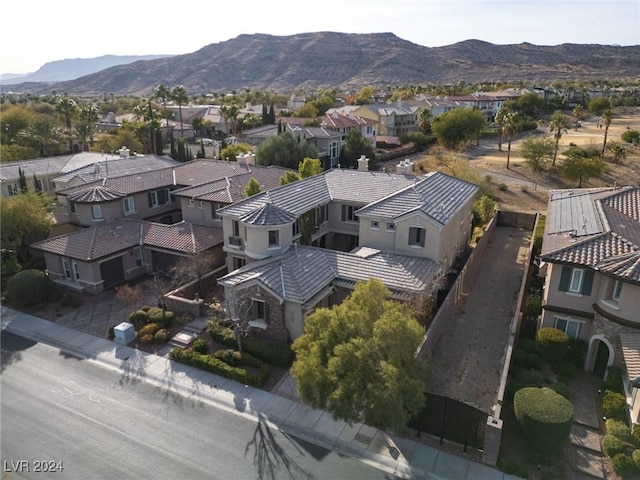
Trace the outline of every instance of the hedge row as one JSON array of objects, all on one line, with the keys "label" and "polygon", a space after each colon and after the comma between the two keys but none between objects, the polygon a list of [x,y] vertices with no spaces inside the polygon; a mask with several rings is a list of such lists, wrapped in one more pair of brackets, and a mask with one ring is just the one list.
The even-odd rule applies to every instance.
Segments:
[{"label": "hedge row", "polygon": [[219,375],[226,377],[244,384],[260,387],[264,384],[269,374],[269,367],[265,365],[255,371],[250,371],[245,368],[232,366],[219,359],[207,354],[204,354],[189,350],[184,350],[177,347],[171,350],[170,355],[173,360]]}]

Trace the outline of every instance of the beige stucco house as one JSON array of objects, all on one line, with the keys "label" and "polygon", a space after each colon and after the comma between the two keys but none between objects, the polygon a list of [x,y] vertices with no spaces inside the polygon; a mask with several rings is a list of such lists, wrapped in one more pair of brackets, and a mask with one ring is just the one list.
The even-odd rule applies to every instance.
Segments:
[{"label": "beige stucco house", "polygon": [[[264,330],[263,334],[279,339],[294,338],[302,334],[304,315],[317,306],[337,303],[360,280],[378,277],[393,291],[396,298],[413,299],[419,295],[429,295],[438,276],[448,270],[467,243],[471,229],[471,207],[477,186],[437,172],[422,176],[367,171],[367,159],[360,159],[360,170],[333,170],[265,192],[220,210],[229,274],[219,279],[228,299],[234,299],[229,307],[237,316],[248,315]],[[269,307],[242,307],[263,302]],[[300,242],[311,243],[311,247],[301,246]]]},{"label": "beige stucco house", "polygon": [[587,341],[589,346],[584,369],[604,376],[610,364],[626,365],[628,375],[625,383],[630,409],[635,412],[633,419],[637,423],[640,400],[636,400],[637,382],[640,378],[637,360],[640,330],[640,187],[559,190],[550,192],[541,258],[547,265],[541,325],[561,329],[571,337]]}]

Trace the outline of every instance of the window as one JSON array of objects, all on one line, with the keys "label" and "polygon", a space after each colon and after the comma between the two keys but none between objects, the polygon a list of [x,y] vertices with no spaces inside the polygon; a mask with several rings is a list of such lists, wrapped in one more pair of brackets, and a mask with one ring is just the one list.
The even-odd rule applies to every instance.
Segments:
[{"label": "window", "polygon": [[295,221],[292,226],[292,236],[294,237],[300,234],[300,223],[299,219]]},{"label": "window", "polygon": [[129,215],[133,213],[135,213],[135,201],[133,197],[126,197],[123,199],[124,211],[125,215]]},{"label": "window", "polygon": [[99,205],[92,205],[92,215],[94,220],[102,220],[103,216],[102,215],[101,206]]},{"label": "window", "polygon": [[79,270],[77,262],[74,260],[73,262],[72,260],[72,265],[74,277],[75,280],[79,280],[80,278]]},{"label": "window", "polygon": [[355,222],[357,221],[357,217],[355,214],[356,207],[348,205],[342,205],[342,221],[347,222]]},{"label": "window", "polygon": [[143,264],[142,252],[140,247],[139,247],[134,250],[134,254],[136,266],[141,267]]},{"label": "window", "polygon": [[370,228],[373,229],[379,229],[379,222],[372,219]]},{"label": "window", "polygon": [[425,243],[426,233],[425,229],[421,227],[410,227],[409,232],[409,240],[408,242],[410,246],[417,247],[424,247]]},{"label": "window", "polygon": [[614,284],[611,297],[615,302],[619,302],[622,287],[622,283],[620,280],[616,280]]},{"label": "window", "polygon": [[578,338],[580,326],[581,322],[571,320],[566,318],[558,317],[554,318],[555,323],[554,327],[566,333],[568,337],[574,339]]},{"label": "window", "polygon": [[238,237],[239,237],[240,234],[239,229],[239,223],[237,220],[233,220],[232,223],[233,236]]},{"label": "window", "polygon": [[564,266],[562,267],[559,290],[564,292],[589,296],[591,293],[594,274],[593,270]]},{"label": "window", "polygon": [[249,323],[251,326],[259,328],[266,329],[268,325],[268,308],[267,304],[263,301],[258,299],[252,298],[251,303],[251,311],[250,315],[251,319]]},{"label": "window", "polygon": [[199,204],[199,208],[204,208],[205,204],[205,202],[204,201],[200,201]]},{"label": "window", "polygon": [[188,202],[188,205],[191,207],[193,207],[195,203],[195,200],[192,198],[190,198]]},{"label": "window", "polygon": [[148,192],[148,204],[150,208],[159,206],[167,203],[174,200],[170,196],[169,189],[161,189],[154,191]]},{"label": "window", "polygon": [[77,213],[77,208],[75,202],[69,202],[69,209],[71,213]]},{"label": "window", "polygon": [[64,274],[65,279],[72,279],[70,267],[68,260],[66,258],[62,258],[62,263]]},{"label": "window", "polygon": [[268,232],[268,236],[269,248],[275,248],[279,247],[279,231],[277,230],[269,230]]},{"label": "window", "polygon": [[373,131],[373,127],[369,125],[366,128],[366,134],[368,135],[372,135]]},{"label": "window", "polygon": [[316,208],[314,214],[315,226],[318,227],[320,226],[328,220],[328,205],[324,205]]},{"label": "window", "polygon": [[387,223],[386,226],[386,230],[389,231],[395,231],[395,224],[391,223]]},{"label": "window", "polygon": [[336,142],[332,142],[329,146],[329,157],[332,159],[338,158],[339,154],[338,153],[338,143]]}]

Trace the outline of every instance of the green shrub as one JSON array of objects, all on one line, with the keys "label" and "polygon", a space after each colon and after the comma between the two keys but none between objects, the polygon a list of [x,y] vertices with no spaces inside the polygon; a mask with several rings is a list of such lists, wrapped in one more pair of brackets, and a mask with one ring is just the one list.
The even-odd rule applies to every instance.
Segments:
[{"label": "green shrub", "polygon": [[640,449],[640,427],[636,425],[635,425],[631,432],[631,441],[634,446],[639,449]]},{"label": "green shrub", "polygon": [[564,359],[569,362],[573,363],[577,369],[582,369],[584,365],[585,360],[588,348],[588,344],[585,340],[569,338],[568,342],[567,349]]},{"label": "green shrub", "polygon": [[139,309],[145,312],[148,312],[152,307],[148,305],[144,306]]},{"label": "green shrub", "polygon": [[534,298],[530,298],[527,302],[523,313],[525,317],[530,317],[537,318],[542,312],[542,299],[536,297]]},{"label": "green shrub", "polygon": [[201,353],[199,354],[204,354],[208,353],[208,347],[206,341],[202,339],[196,339],[192,344],[192,349],[196,352]]},{"label": "green shrub", "polygon": [[154,341],[157,343],[165,343],[169,341],[170,337],[170,333],[168,329],[161,328],[154,335]]},{"label": "green shrub", "polygon": [[558,453],[568,438],[572,425],[574,410],[572,404],[567,399],[548,388],[525,387],[517,392],[514,397],[514,411],[526,439],[532,449],[544,455]]},{"label": "green shrub", "polygon": [[399,139],[401,144],[404,145],[408,143],[414,143],[420,146],[426,146],[430,144],[435,142],[435,137],[430,137],[420,132],[408,132],[401,135]]},{"label": "green shrub", "polygon": [[526,351],[526,353],[532,353],[537,354],[537,350],[536,348],[535,341],[528,338],[523,338],[518,341],[518,346]]},{"label": "green shrub", "polygon": [[55,285],[49,277],[41,270],[27,269],[16,273],[9,281],[7,285],[7,293],[13,305],[20,306],[31,306],[45,303],[56,289]]},{"label": "green shrub", "polygon": [[617,438],[624,442],[630,443],[632,440],[631,430],[625,423],[621,421],[616,419],[611,418],[606,420],[605,424],[606,426],[606,432],[608,435],[612,435]]},{"label": "green shrub", "polygon": [[635,464],[632,458],[629,454],[619,453],[614,455],[611,460],[614,471],[621,477],[629,476],[637,472]]},{"label": "green shrub", "polygon": [[516,348],[513,352],[512,359],[513,363],[518,366],[525,366],[526,364],[526,360],[527,354],[525,350],[521,348]]},{"label": "green shrub", "polygon": [[76,308],[82,305],[82,302],[80,298],[76,296],[66,293],[61,296],[61,297],[60,301],[63,306],[67,306],[69,307]]},{"label": "green shrub", "polygon": [[149,323],[140,328],[138,332],[139,337],[150,335],[152,338],[156,333],[156,332],[160,330],[160,325],[156,323]]},{"label": "green shrub", "polygon": [[604,390],[608,390],[619,393],[624,393],[623,378],[623,372],[621,368],[617,366],[612,365],[607,368],[607,374],[605,380],[603,380],[602,389]]},{"label": "green shrub", "polygon": [[577,370],[576,365],[566,360],[562,360],[558,365],[557,372],[560,377],[566,380],[568,380],[574,377]]},{"label": "green shrub", "polygon": [[633,461],[637,469],[640,470],[640,450],[638,449],[637,449],[633,451],[632,456]]},{"label": "green shrub", "polygon": [[544,327],[539,329],[536,335],[536,347],[541,356],[553,365],[558,364],[563,358],[566,353],[568,346],[568,337],[566,333],[553,327]]},{"label": "green shrub", "polygon": [[108,338],[109,340],[113,340],[115,337],[114,327],[110,327],[108,330]]},{"label": "green shrub", "polygon": [[566,398],[569,399],[569,392],[567,384],[563,381],[559,380],[553,386],[553,390],[560,395],[561,395]]},{"label": "green shrub", "polygon": [[144,326],[150,321],[146,312],[140,309],[133,312],[129,315],[129,323],[133,324],[136,331],[140,330]]},{"label": "green shrub", "polygon": [[541,358],[539,355],[531,353],[526,355],[526,361],[525,363],[527,367],[532,369],[539,370],[541,367]]},{"label": "green shrub", "polygon": [[523,382],[526,386],[532,386],[541,387],[545,382],[545,377],[541,372],[537,370],[532,369],[524,372],[522,376]]},{"label": "green shrub", "polygon": [[226,326],[215,320],[212,320],[209,325],[209,333],[213,340],[224,345],[231,347],[237,347],[237,342],[235,333],[232,328]]},{"label": "green shrub", "polygon": [[606,390],[602,396],[602,413],[607,418],[612,418],[622,420],[626,420],[626,401],[625,396],[617,392]]},{"label": "green shrub", "polygon": [[228,349],[224,350],[219,350],[214,353],[215,357],[220,359],[233,366],[246,366],[258,368],[262,368],[265,363],[261,360],[246,352],[240,352],[236,350]]},{"label": "green shrub", "polygon": [[517,391],[525,386],[518,382],[513,381],[509,381],[506,386],[505,389],[505,396],[506,400],[512,402],[514,396]]},{"label": "green shrub", "polygon": [[640,131],[631,129],[625,131],[621,134],[621,138],[623,142],[630,143],[640,143]]},{"label": "green shrub", "polygon": [[140,343],[145,344],[150,344],[154,342],[154,336],[151,334],[143,334],[145,335],[140,335],[139,338]]},{"label": "green shrub", "polygon": [[288,368],[293,364],[294,358],[294,354],[289,345],[274,343],[253,337],[248,337],[243,340],[244,351],[245,350],[254,356],[272,365]]},{"label": "green shrub", "polygon": [[221,360],[210,355],[203,354],[193,351],[182,351],[178,349],[173,349],[170,354],[172,359],[198,368],[209,372],[223,376],[242,383],[258,387],[262,386],[268,377],[269,373],[269,368],[265,363],[263,368],[252,371],[239,367],[233,367]]},{"label": "green shrub", "polygon": [[508,190],[508,187],[506,183],[500,182],[497,187],[499,191],[501,191],[503,192]]},{"label": "green shrub", "polygon": [[150,322],[152,322],[161,324],[164,328],[168,328],[171,324],[175,316],[173,311],[166,310],[163,312],[162,308],[156,307],[151,307],[147,312]]}]

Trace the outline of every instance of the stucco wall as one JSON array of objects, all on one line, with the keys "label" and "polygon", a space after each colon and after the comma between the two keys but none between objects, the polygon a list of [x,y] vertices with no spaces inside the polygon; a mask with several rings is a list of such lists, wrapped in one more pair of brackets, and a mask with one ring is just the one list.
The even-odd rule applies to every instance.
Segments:
[{"label": "stucco wall", "polygon": [[[246,231],[245,252],[250,257],[256,259],[264,258],[278,255],[285,251],[292,243],[292,224],[272,226],[262,226],[246,225]],[[278,247],[269,247],[269,231],[273,230],[278,232]],[[241,230],[243,224],[241,222]]]}]

